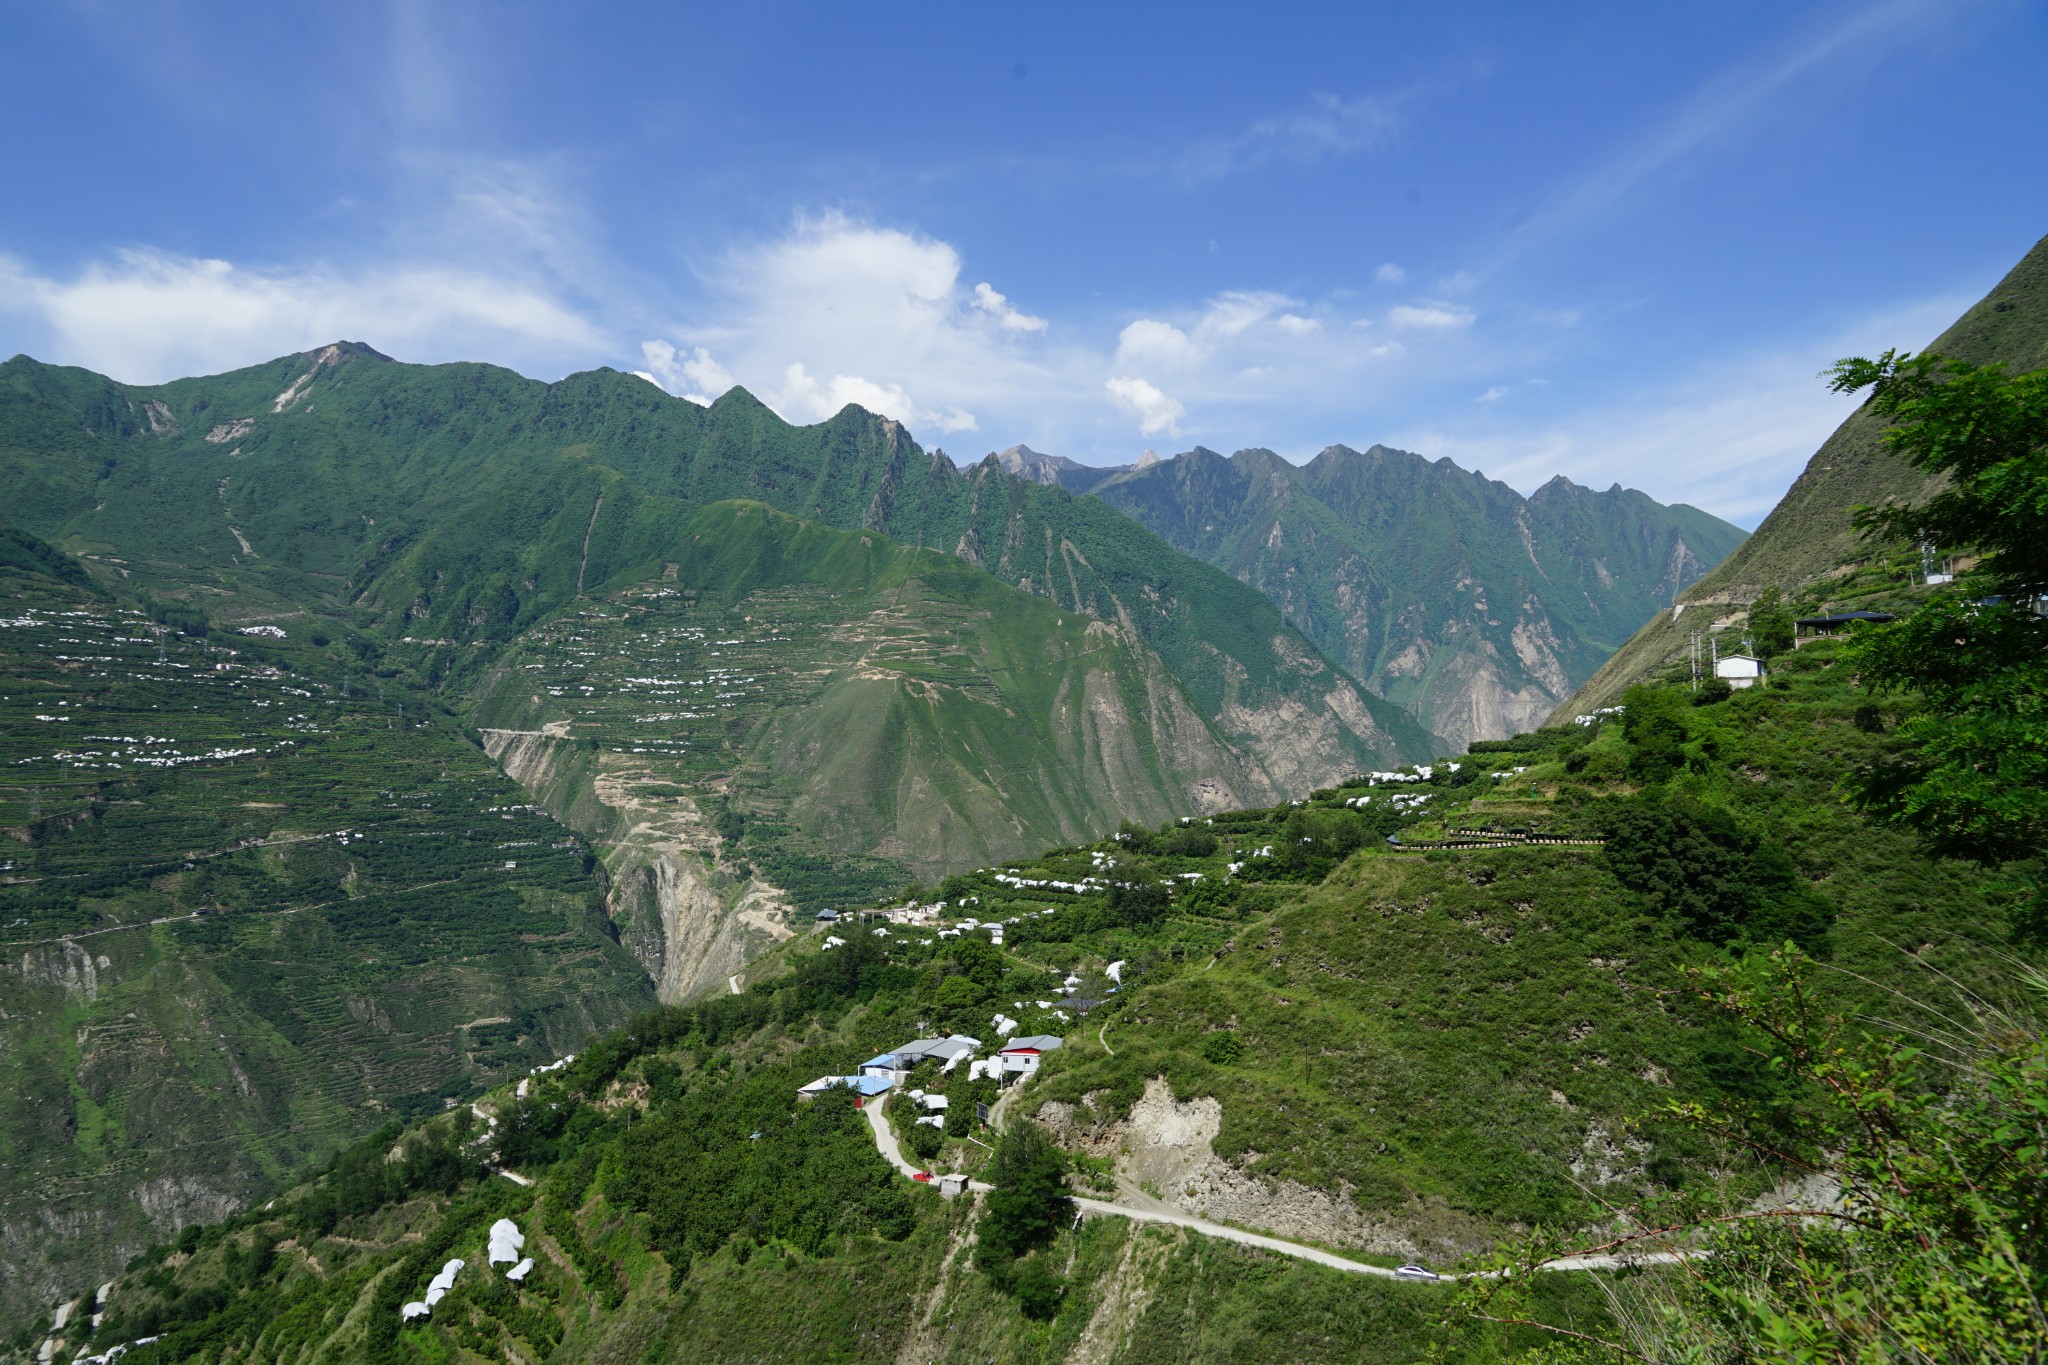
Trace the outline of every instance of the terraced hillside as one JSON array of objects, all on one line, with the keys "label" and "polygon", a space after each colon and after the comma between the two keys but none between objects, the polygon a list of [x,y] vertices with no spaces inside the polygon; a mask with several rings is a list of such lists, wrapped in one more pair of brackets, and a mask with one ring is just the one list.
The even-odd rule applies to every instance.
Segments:
[{"label": "terraced hillside", "polygon": [[[1685,653],[1695,632],[1740,629],[1746,622],[1749,605],[1767,588],[1803,598],[1816,611],[1860,606],[1870,591],[1893,588],[1914,578],[1921,562],[1916,547],[1870,545],[1852,528],[1851,515],[1855,506],[1919,500],[1929,489],[1928,478],[1882,447],[1883,423],[1866,407],[1855,412],[1829,437],[1754,535],[1716,569],[1680,594],[1672,609],[1655,614],[1556,712],[1560,718],[1609,705],[1628,687]],[[2048,366],[2048,238],[2044,238],[1981,300],[1923,349],[1976,364],[2001,363],[2015,375]],[[1899,350],[1911,350],[1911,339],[1901,339]]]},{"label": "terraced hillside", "polygon": [[489,671],[471,708],[488,750],[550,808],[606,850],[613,916],[668,1000],[717,987],[778,935],[790,904],[809,911],[1114,827],[1121,818],[1163,819],[1180,809],[1219,810],[1275,785],[1216,738],[1155,659],[1106,622],[1018,592],[948,555],[907,550],[882,536],[833,531],[753,503],[718,503],[694,513],[678,529],[672,558],[526,631]]},{"label": "terraced hillside", "polygon": [[[729,740],[727,757],[774,767],[783,796],[759,809],[764,851],[731,886],[684,854],[709,851],[676,805],[652,823],[642,852],[615,851],[643,956],[673,992],[720,982],[737,964],[738,945],[773,931],[783,892],[815,904],[830,872],[876,878],[943,873],[1137,817],[1264,800],[1434,747],[1428,732],[1328,662],[1255,591],[1174,551],[1106,507],[1011,477],[992,463],[964,475],[892,424],[852,408],[817,428],[790,427],[740,390],[704,410],[630,376],[595,371],[546,386],[488,366],[406,366],[359,346],[339,345],[235,373],[144,390],[20,358],[0,368],[0,464],[15,481],[23,525],[86,555],[111,582],[156,592],[226,623],[286,624],[323,638],[331,669],[376,670],[420,704],[463,712],[492,678],[480,729],[540,730],[561,720],[503,706],[506,648],[609,584],[641,582],[683,565],[679,589],[731,596],[812,572],[790,555],[831,552],[832,535],[793,538],[736,518],[696,527],[691,519],[720,499],[774,504],[808,524],[857,530],[865,546],[924,545],[926,591],[896,594],[897,630],[939,638],[968,620],[995,688],[954,687],[897,666],[842,679],[770,734]],[[855,591],[839,621],[821,598],[804,608],[819,625],[778,652],[780,674],[823,677],[847,662],[845,642],[873,627],[875,584],[834,584],[828,571],[810,587]],[[646,821],[605,814],[566,786],[598,774],[589,763],[541,778],[536,755],[559,745],[505,743],[496,751],[595,841],[623,838]],[[1092,622],[1091,644],[1067,694],[1032,693],[1020,642]],[[722,578],[758,557],[773,573],[729,592]],[[578,686],[622,686],[621,706],[640,697],[633,670]],[[634,870],[658,844],[657,894]],[[743,544],[715,563],[699,550],[729,535]],[[909,702],[916,689],[957,709],[936,712]],[[669,930],[659,950],[644,931],[656,922]]]},{"label": "terraced hillside", "polygon": [[[1114,1216],[1059,1217],[1018,1242],[993,1195],[950,1202],[889,1172],[844,1091],[799,1101],[796,1088],[919,1035],[1051,1032],[1065,1039],[1017,1089],[930,1062],[905,1085],[947,1099],[939,1129],[911,1123],[913,1092],[888,1099],[882,1119],[929,1168],[1010,1180],[970,1114],[991,1101],[995,1129],[1025,1117],[1065,1148],[1066,1188],[1142,1212],[1188,1212],[1381,1266],[1413,1256],[1456,1267],[1533,1225],[1612,1229],[1613,1209],[1683,1192],[1712,1211],[1785,1196],[1806,1173],[1678,1119],[1673,1103],[1701,1103],[1766,1152],[1815,1096],[1770,1060],[1775,1043],[1687,989],[1683,970],[1790,940],[1828,963],[1809,979],[1823,1007],[1890,1028],[1906,996],[1949,1008],[1968,990],[1994,999],[2006,966],[2039,950],[2010,938],[1981,872],[1937,859],[1833,799],[1841,774],[1889,754],[1893,731],[1832,641],[1801,650],[1768,687],[1721,698],[1678,684],[1637,689],[1622,713],[1495,742],[1457,762],[1372,774],[1297,802],[1145,826],[947,879],[935,900],[784,944],[750,973],[746,991],[649,1013],[555,1071],[487,1096],[484,1125],[459,1114],[390,1133],[277,1201],[152,1253],[109,1291],[98,1330],[59,1333],[64,1349],[154,1337],[130,1362],[297,1354],[308,1359],[892,1356],[915,1360],[1379,1360],[1524,1358],[1543,1338],[1528,1327],[1454,1317],[1444,1286],[1377,1280]],[[1609,1334],[1643,1280],[1536,1276],[1534,1318],[1576,1331]],[[537,1268],[516,1285],[482,1263],[484,1227],[501,1216],[525,1227]],[[471,1263],[425,1319],[399,1313],[450,1255]],[[482,1170],[489,1157],[538,1182],[524,1187]]]},{"label": "terraced hillside", "polygon": [[0,1090],[0,1311],[13,1316],[63,1285],[113,1272],[132,1253],[192,1222],[221,1218],[392,1115],[411,1115],[571,1048],[653,998],[634,961],[610,938],[584,846],[446,726],[290,669],[311,652],[265,634],[186,634],[76,582],[0,568]]}]

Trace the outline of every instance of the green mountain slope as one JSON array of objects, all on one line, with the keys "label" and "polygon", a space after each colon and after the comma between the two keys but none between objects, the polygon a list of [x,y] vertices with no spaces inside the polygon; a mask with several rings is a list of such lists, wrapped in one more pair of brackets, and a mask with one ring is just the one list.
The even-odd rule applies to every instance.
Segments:
[{"label": "green mountain slope", "polygon": [[470,710],[488,749],[555,812],[608,850],[613,914],[668,1000],[717,986],[759,952],[789,903],[811,911],[1039,847],[1090,837],[1128,817],[1154,822],[1186,809],[1221,809],[1264,785],[1197,715],[1156,657],[1099,619],[1023,594],[950,555],[906,549],[879,535],[836,531],[751,503],[723,502],[687,515],[667,553],[648,573],[593,589],[588,600],[527,631],[489,668]]},{"label": "green mountain slope", "polygon": [[1260,449],[1225,457],[1203,449],[1090,482],[1091,492],[1180,548],[1259,589],[1326,653],[1457,746],[1533,726],[1592,673],[1635,624],[1720,560],[1743,538],[1739,529],[1688,506],[1667,507],[1618,486],[1599,493],[1557,478],[1530,497],[1453,465],[1378,446],[1364,452],[1334,445],[1300,468]]},{"label": "green mountain slope", "polygon": [[963,473],[941,454],[923,452],[900,426],[852,407],[818,427],[792,428],[742,390],[703,410],[631,376],[600,370],[544,385],[489,366],[401,366],[361,346],[339,345],[230,374],[141,389],[19,358],[0,368],[0,467],[23,488],[15,518],[27,529],[80,552],[119,555],[136,571],[172,575],[204,565],[211,577],[372,611],[385,633],[468,642],[504,638],[575,596],[577,580],[599,581],[636,566],[647,547],[646,499],[700,503],[745,497],[838,528],[877,530],[909,545],[955,552],[1015,585],[1115,624],[1158,653],[1204,717],[1284,791],[1433,747],[1428,732],[1333,667],[1257,593],[1165,546],[1099,505],[1012,477],[990,462]]},{"label": "green mountain slope", "polygon": [[455,733],[290,668],[319,662],[269,636],[184,634],[74,582],[0,566],[0,1089],[0,1311],[14,1316],[68,1284],[113,1272],[128,1256],[188,1223],[227,1215],[392,1115],[410,1114],[556,1055],[649,1003],[653,993],[605,926],[602,892],[580,845]]},{"label": "green mountain slope", "polygon": [[[175,710],[182,729],[95,722],[92,732],[196,745],[252,789],[231,801],[176,763],[179,786],[132,799],[191,813],[192,827],[142,820],[80,765],[146,762],[149,751],[23,751],[10,790],[36,848],[49,811],[112,810],[79,826],[118,891],[66,891],[85,872],[24,870],[62,916],[17,923],[31,993],[7,1006],[25,1090],[50,1102],[25,1112],[4,1196],[30,1221],[7,1225],[25,1294],[63,1267],[106,1267],[154,1230],[229,1210],[401,1104],[466,1090],[501,1067],[550,1057],[635,1004],[716,989],[788,930],[791,911],[1168,815],[1263,800],[1430,748],[1427,734],[1330,666],[1254,592],[1166,547],[1106,508],[920,452],[897,427],[852,410],[820,428],[791,428],[741,393],[707,412],[616,373],[543,386],[487,366],[400,366],[363,347],[337,346],[233,374],[143,389],[19,358],[0,368],[0,465],[9,491],[4,562],[97,606],[87,684],[153,650],[154,637],[121,628],[141,605],[178,628],[290,663],[303,704],[332,707],[361,749],[275,732],[273,705],[226,655],[168,656],[152,684],[187,689],[118,706]],[[180,1056],[130,1097],[80,1058],[72,977],[93,973],[141,1048]],[[351,842],[318,897],[297,887],[317,840],[418,799],[435,813],[395,846],[421,854],[385,878]],[[120,928],[148,953],[87,952],[85,934],[133,921],[169,897],[169,926]],[[0,661],[0,690],[17,700],[51,684],[29,652]],[[476,787],[461,808],[426,795],[424,764]],[[325,918],[329,902],[369,916],[363,952]],[[181,876],[231,867],[233,887],[180,898]],[[509,788],[459,735],[466,730],[529,789]],[[671,706],[683,678],[724,681]],[[555,898],[510,889],[566,877]]]},{"label": "green mountain slope", "polygon": [[[1821,447],[1755,534],[1713,571],[1679,595],[1675,608],[1650,617],[1604,667],[1557,711],[1560,718],[1611,704],[1626,688],[1684,654],[1695,631],[1741,626],[1749,603],[1766,587],[1811,598],[1814,608],[1854,606],[1863,588],[1892,589],[1910,580],[1918,555],[1890,556],[1863,543],[1849,522],[1855,506],[1918,498],[1927,488],[1926,477],[1881,448],[1882,424],[1866,407],[1851,415]],[[2015,374],[2048,365],[2048,238],[2042,239],[1987,295],[1924,349],[1979,364],[2002,362]]]},{"label": "green mountain slope", "polygon": [[[1056,1291],[1030,1315],[970,1249],[993,1212],[890,1175],[845,1096],[799,1102],[795,1087],[917,1035],[986,1031],[997,1011],[1066,1040],[997,1112],[1036,1119],[1074,1154],[1076,1189],[1131,1208],[1169,1206],[1383,1265],[1417,1254],[1448,1266],[1532,1225],[1605,1225],[1612,1207],[1675,1188],[1738,1204],[1802,1172],[1742,1155],[1660,1115],[1672,1100],[1769,1115],[1796,1100],[1748,1034],[1683,991],[1680,968],[1793,936],[1838,967],[1814,978],[1828,1008],[1892,1019],[1902,991],[1939,1006],[1991,985],[2007,943],[1980,876],[1865,821],[1833,798],[1839,772],[1884,757],[1892,741],[1832,643],[1803,650],[1770,687],[1699,707],[1678,687],[1631,699],[1656,725],[1615,722],[1526,734],[1404,782],[1334,788],[1301,805],[1221,813],[963,874],[943,887],[951,915],[1003,923],[1006,944],[914,926],[850,927],[837,949],[800,939],[756,966],[747,992],[656,1012],[589,1048],[571,1068],[483,1100],[492,1128],[455,1114],[388,1135],[263,1209],[190,1235],[115,1282],[95,1346],[163,1333],[134,1360],[290,1355],[321,1359],[542,1355],[561,1360],[903,1353],[933,1360],[1418,1359],[1443,1332],[1444,1289],[1350,1277],[1186,1233],[1098,1217],[1066,1222],[1031,1262]],[[1610,1327],[1602,1288],[1564,1274],[1543,1277],[1538,1310],[1584,1331]],[[539,1268],[515,1287],[482,1267],[483,1229],[501,1215],[521,1223]],[[994,1082],[927,1064],[912,1083],[948,1097],[948,1114],[999,1098]],[[397,1312],[449,1255],[471,1264],[427,1321],[402,1325]],[[1450,1360],[1500,1361],[1534,1346],[1534,1334],[1464,1332]],[[949,1125],[930,1166],[987,1173],[987,1153]],[[1506,833],[1606,841],[1495,847]],[[536,1185],[483,1175],[477,1163],[491,1153]],[[883,1112],[907,1143],[915,1130],[901,1094]],[[1100,1000],[1082,1020],[1062,980]]]}]

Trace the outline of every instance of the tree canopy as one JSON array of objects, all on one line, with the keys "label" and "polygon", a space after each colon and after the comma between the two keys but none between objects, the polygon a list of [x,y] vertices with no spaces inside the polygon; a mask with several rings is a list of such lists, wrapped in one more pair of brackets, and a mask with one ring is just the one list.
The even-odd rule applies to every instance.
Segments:
[{"label": "tree canopy", "polygon": [[[1931,354],[1913,356],[1888,352],[1877,359],[1843,359],[1832,371],[1837,392],[1872,389],[1871,406],[1895,422],[1885,439],[1892,451],[1943,482],[1922,501],[1859,509],[1856,523],[1872,538],[1905,537],[1980,556],[1952,590],[1898,622],[1864,634],[1855,651],[1865,683],[1880,690],[1919,698],[1900,730],[1901,753],[1857,778],[1853,793],[1863,807],[1917,829],[1940,852],[1989,864],[2036,859],[2048,840],[2048,623],[2035,611],[2048,585],[2048,369],[2008,376],[2000,365],[1977,366]],[[2048,920],[2039,874],[2033,871],[2020,922],[2037,934]]]}]

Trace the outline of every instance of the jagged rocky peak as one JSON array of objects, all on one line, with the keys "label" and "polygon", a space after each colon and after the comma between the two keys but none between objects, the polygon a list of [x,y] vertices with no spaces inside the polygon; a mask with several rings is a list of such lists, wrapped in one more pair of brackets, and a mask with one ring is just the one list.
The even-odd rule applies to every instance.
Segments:
[{"label": "jagged rocky peak", "polygon": [[1064,472],[1087,468],[1079,463],[1064,456],[1055,456],[1036,451],[1025,445],[1019,444],[993,454],[993,458],[1009,473],[1036,483],[1058,485]]}]

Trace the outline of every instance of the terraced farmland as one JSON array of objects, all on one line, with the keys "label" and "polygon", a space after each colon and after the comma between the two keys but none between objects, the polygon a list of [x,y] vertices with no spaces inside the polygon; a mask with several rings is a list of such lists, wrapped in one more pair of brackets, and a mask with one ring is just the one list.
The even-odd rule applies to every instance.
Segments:
[{"label": "terraced farmland", "polygon": [[600,891],[582,845],[449,729],[293,675],[270,636],[186,636],[84,590],[28,576],[0,575],[0,1087],[0,1299],[12,1304],[90,1276],[191,1219],[220,1216],[281,1175],[321,1158],[389,1113],[407,1113],[550,1057],[650,1000],[645,980],[605,930]]},{"label": "terraced farmland", "polygon": [[[752,504],[722,503],[700,511],[677,538],[677,555],[639,579],[612,584],[526,633],[483,684],[473,713],[492,754],[559,816],[609,851],[613,915],[668,999],[718,984],[781,927],[785,909],[845,904],[916,877],[930,878],[1107,832],[1128,816],[1153,821],[1235,802],[1255,786],[1152,657],[1112,625],[1018,592],[948,556],[907,549],[878,536],[836,531]],[[759,911],[751,928],[729,912],[750,895]]]}]

